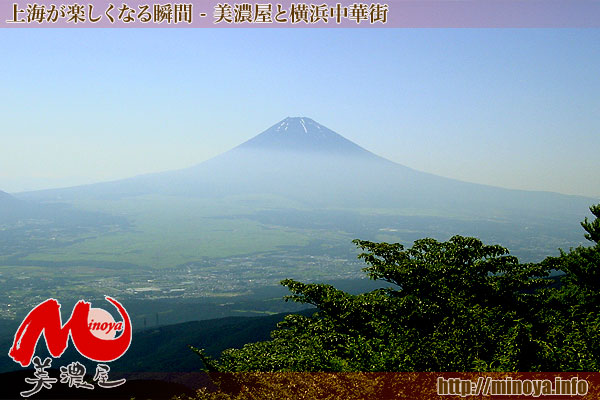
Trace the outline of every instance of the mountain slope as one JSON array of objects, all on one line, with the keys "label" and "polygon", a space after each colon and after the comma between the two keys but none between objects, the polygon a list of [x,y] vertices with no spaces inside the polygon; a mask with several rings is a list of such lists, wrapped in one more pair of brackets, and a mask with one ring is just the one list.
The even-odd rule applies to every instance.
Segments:
[{"label": "mountain slope", "polygon": [[326,208],[336,207],[349,208],[391,208],[436,215],[492,217],[499,215],[518,218],[534,215],[550,218],[580,218],[594,199],[552,193],[511,190],[459,181],[417,171],[375,155],[305,116],[282,120],[265,131],[231,150],[203,163],[181,170],[145,175],[117,181],[63,189],[26,193],[23,197],[47,200],[85,198],[113,198],[151,194],[220,198],[226,196],[272,195],[311,207]]},{"label": "mountain slope", "polygon": [[[210,356],[218,357],[223,350],[230,348],[239,348],[248,343],[269,340],[270,334],[283,319],[287,315],[292,314],[288,312],[266,316],[248,317],[228,317],[188,322],[135,331],[130,348],[122,357],[111,363],[111,371],[132,372],[200,371],[204,366],[199,357],[189,349],[189,345],[205,349]],[[71,361],[78,361],[89,364],[91,369],[93,363],[81,359],[81,355],[71,345],[61,357],[61,363],[65,364]],[[11,371],[20,367],[7,357],[0,361],[0,371]],[[316,310],[312,308],[293,313],[308,316],[313,315]],[[36,354],[43,358],[49,355],[45,348],[38,348]]]},{"label": "mountain slope", "polygon": [[36,218],[40,215],[39,206],[30,203],[16,198],[6,192],[0,191],[0,222],[14,221],[24,217]]},{"label": "mountain slope", "polygon": [[19,203],[19,200],[18,200],[13,196],[7,193],[0,190],[0,206],[4,206],[13,205]]}]

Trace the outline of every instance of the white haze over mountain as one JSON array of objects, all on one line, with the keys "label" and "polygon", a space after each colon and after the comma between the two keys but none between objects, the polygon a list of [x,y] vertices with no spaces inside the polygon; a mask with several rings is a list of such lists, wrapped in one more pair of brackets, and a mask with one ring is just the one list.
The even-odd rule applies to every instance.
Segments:
[{"label": "white haze over mountain", "polygon": [[514,217],[533,216],[552,219],[579,218],[594,201],[588,198],[544,192],[519,191],[463,182],[417,171],[375,155],[308,117],[289,117],[275,124],[265,131],[231,150],[205,162],[186,169],[151,174],[110,182],[60,189],[23,193],[20,197],[41,200],[65,200],[81,198],[102,198],[107,199],[152,194],[217,198],[225,196],[273,195],[316,208],[375,208],[415,210],[419,213],[472,217]]}]

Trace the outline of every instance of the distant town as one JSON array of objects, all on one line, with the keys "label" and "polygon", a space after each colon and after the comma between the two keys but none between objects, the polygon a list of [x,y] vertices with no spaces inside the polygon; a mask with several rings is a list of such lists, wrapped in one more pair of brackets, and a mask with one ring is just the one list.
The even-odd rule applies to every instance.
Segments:
[{"label": "distant town", "polygon": [[112,269],[106,269],[106,276],[101,277],[97,269],[87,274],[78,267],[44,267],[49,270],[46,274],[36,267],[34,275],[29,267],[6,268],[0,269],[0,318],[13,319],[22,316],[25,311],[45,300],[50,296],[69,300],[101,298],[105,295],[113,296],[121,300],[134,299],[138,300],[159,299],[218,297],[226,298],[245,293],[254,288],[276,285],[283,279],[290,278],[315,281],[363,278],[364,274],[360,269],[365,266],[360,260],[326,255],[302,255],[278,253],[265,253],[256,255],[211,259],[190,263],[173,268],[158,269],[141,269],[135,273],[129,269],[123,272]]}]

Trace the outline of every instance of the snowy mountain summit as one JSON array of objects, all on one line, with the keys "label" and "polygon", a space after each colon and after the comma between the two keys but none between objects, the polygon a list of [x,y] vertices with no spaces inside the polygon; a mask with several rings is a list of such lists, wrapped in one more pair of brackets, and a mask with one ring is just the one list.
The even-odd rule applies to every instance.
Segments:
[{"label": "snowy mountain summit", "polygon": [[366,155],[373,156],[371,153],[328,128],[307,117],[288,117],[272,126],[268,129],[237,147],[239,149],[244,149],[295,152],[305,152],[334,153],[340,155]]}]

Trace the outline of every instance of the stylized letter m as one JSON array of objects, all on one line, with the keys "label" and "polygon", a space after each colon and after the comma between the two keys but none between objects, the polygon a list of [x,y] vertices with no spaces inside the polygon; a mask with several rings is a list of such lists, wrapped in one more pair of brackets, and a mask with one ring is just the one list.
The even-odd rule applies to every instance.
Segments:
[{"label": "stylized letter m", "polygon": [[88,326],[88,315],[91,303],[80,300],[76,305],[68,321],[62,326],[60,311],[60,305],[56,299],[49,299],[41,303],[31,310],[18,329],[15,335],[13,344],[8,355],[16,362],[25,367],[30,364],[37,344],[43,332],[49,353],[56,358],[61,356],[68,346],[69,334],[76,349],[84,356],[94,361],[103,362],[113,361],[126,352],[131,342],[132,330],[129,316],[123,306],[115,300],[106,295],[106,300],[112,303],[117,309],[123,319],[124,327],[122,334],[116,338],[107,340],[96,337],[91,332]]}]

